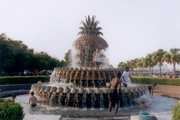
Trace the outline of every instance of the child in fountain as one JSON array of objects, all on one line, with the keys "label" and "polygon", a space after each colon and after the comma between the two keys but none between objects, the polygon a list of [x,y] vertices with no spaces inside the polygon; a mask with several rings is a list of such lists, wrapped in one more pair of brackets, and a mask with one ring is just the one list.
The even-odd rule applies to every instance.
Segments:
[{"label": "child in fountain", "polygon": [[31,107],[36,107],[37,105],[38,100],[37,99],[34,95],[34,93],[35,92],[31,91],[29,101],[29,105],[30,103]]},{"label": "child in fountain", "polygon": [[124,72],[122,73],[121,80],[124,87],[127,87],[129,82],[130,82],[131,76],[129,72],[129,67],[126,67]]}]

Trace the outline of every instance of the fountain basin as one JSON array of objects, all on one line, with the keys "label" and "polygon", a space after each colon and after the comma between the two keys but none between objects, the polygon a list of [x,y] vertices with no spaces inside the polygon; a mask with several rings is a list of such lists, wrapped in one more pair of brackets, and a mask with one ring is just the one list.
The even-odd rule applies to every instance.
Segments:
[{"label": "fountain basin", "polygon": [[[93,87],[76,87],[75,85],[68,83],[56,83],[58,84],[50,83],[36,83],[38,84],[33,84],[31,90],[35,92],[35,95],[39,97],[43,102],[45,104],[53,106],[64,106],[68,107],[68,106],[72,107],[87,108],[108,108],[109,102],[109,97],[112,90],[109,88],[103,87],[99,88]],[[119,96],[118,98],[121,105],[121,107],[126,106],[131,106],[136,104],[135,102],[137,98],[138,98],[145,94],[148,94],[148,87],[146,86],[137,85],[135,86],[129,87],[127,88],[123,87],[119,89],[117,89]]]},{"label": "fountain basin", "polygon": [[[38,105],[37,108],[31,109],[28,103],[28,95],[21,95],[16,97],[16,102],[20,103],[23,107],[25,115],[24,120],[43,120],[48,119],[55,120],[59,120],[59,118],[72,118],[76,119],[81,118],[93,120],[92,118],[94,118],[96,120],[99,118],[104,117],[115,117],[114,112],[108,112],[108,110],[106,109],[83,109],[68,107],[58,107],[60,106],[53,107],[46,105]],[[172,107],[176,104],[177,100],[176,99],[160,96],[154,96],[147,99],[151,99],[152,103],[148,108],[144,108],[136,106],[132,107],[127,107],[120,109],[118,113],[117,112],[117,116],[124,115],[130,115],[131,117],[131,119],[129,120],[137,120],[139,112],[142,111],[146,111],[154,115],[159,119],[157,120],[170,120],[171,118],[171,111]]]}]

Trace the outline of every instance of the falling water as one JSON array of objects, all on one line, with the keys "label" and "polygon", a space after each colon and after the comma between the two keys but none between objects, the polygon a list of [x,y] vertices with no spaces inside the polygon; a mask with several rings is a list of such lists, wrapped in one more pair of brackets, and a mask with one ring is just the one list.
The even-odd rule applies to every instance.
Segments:
[{"label": "falling water", "polygon": [[110,60],[106,57],[105,52],[104,50],[101,50],[97,52],[96,53],[94,57],[94,62],[101,63],[100,69],[101,68],[103,69],[112,68],[112,66],[110,66],[109,61]]},{"label": "falling water", "polygon": [[70,67],[75,68],[80,68],[79,64],[80,62],[80,58],[78,57],[79,51],[78,49],[77,49],[73,46],[71,50],[71,53],[69,57],[71,57],[69,59],[71,60]]},{"label": "falling water", "polygon": [[106,107],[104,105],[104,100],[103,93],[101,93],[100,96],[100,107],[101,109]]},{"label": "falling water", "polygon": [[54,69],[51,75],[50,76],[50,83],[56,83],[60,81],[60,77],[57,73],[57,68],[54,68]]}]

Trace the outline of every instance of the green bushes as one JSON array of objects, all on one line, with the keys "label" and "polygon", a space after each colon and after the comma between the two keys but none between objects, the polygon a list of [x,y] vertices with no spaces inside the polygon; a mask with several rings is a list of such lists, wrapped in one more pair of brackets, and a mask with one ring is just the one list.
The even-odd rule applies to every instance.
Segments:
[{"label": "green bushes", "polygon": [[11,102],[13,101],[3,100],[1,98],[0,103],[0,120],[23,120],[24,115],[23,110],[23,108],[17,103]]},{"label": "green bushes", "polygon": [[[61,61],[56,58],[52,57],[46,53],[44,52],[34,52],[34,50],[30,48],[25,44],[21,41],[17,40],[14,40],[10,38],[4,34],[0,34],[0,76],[1,74],[10,75],[16,75],[24,72],[24,70],[32,71],[36,70],[40,71],[45,69],[46,70],[51,70],[55,68],[53,67],[62,67],[66,65],[66,61],[65,60],[61,60]],[[7,37],[4,37],[5,36]]]},{"label": "green bushes", "polygon": [[172,112],[173,116],[172,114],[172,120],[180,120],[180,101],[179,104],[178,102],[174,108],[173,108]]},{"label": "green bushes", "polygon": [[4,77],[0,77],[0,84],[21,84],[36,83],[38,81],[46,82],[49,81],[49,77],[47,76],[2,76]]},{"label": "green bushes", "polygon": [[166,85],[178,85],[176,86],[180,85],[180,78],[173,79],[163,78],[149,77],[133,77],[132,80],[133,83],[146,84],[153,84],[154,83]]}]

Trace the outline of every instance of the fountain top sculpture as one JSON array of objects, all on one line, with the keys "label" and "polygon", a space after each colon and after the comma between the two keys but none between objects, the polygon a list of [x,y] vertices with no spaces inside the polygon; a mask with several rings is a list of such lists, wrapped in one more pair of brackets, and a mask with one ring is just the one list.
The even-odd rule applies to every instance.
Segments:
[{"label": "fountain top sculpture", "polygon": [[95,20],[95,16],[90,17],[89,15],[88,17],[86,17],[85,21],[82,21],[82,25],[80,28],[81,31],[79,33],[80,37],[75,41],[74,46],[75,48],[78,52],[76,56],[77,57],[79,58],[79,63],[77,64],[81,67],[98,67],[103,64],[103,61],[105,57],[105,55],[103,55],[102,51],[106,49],[108,46],[107,42],[100,36],[104,34],[100,31],[103,28],[99,27],[98,26],[99,22]]}]

